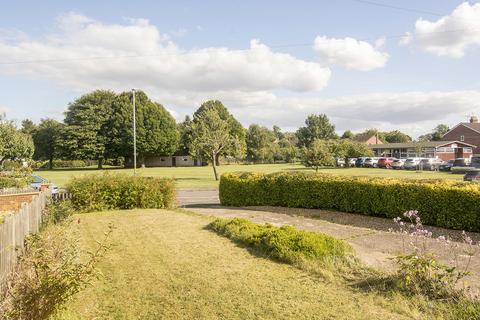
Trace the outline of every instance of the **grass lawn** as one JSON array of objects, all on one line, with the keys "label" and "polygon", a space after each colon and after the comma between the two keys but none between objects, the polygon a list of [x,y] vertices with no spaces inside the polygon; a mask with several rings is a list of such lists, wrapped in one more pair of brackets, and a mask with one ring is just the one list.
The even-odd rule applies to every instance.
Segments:
[{"label": "grass lawn", "polygon": [[[177,179],[178,188],[218,188],[218,182],[214,180],[212,167],[186,167],[164,168],[147,168],[138,170],[139,174],[144,176],[165,177],[172,177]],[[327,168],[319,170],[319,172],[346,175],[369,176],[432,179],[432,178],[461,180],[464,176],[441,172],[420,172],[400,170],[375,169],[367,168],[350,168],[346,169],[338,168]],[[269,173],[281,171],[313,171],[299,164],[261,164],[257,165],[223,165],[219,167],[220,173],[239,171],[251,171]],[[58,169],[50,171],[38,171],[37,174],[52,181],[61,187],[65,186],[72,177],[87,174],[98,174],[100,171],[89,167],[89,169],[67,170]],[[108,169],[109,172],[119,172],[127,174],[133,174],[133,169]]]},{"label": "grass lawn", "polygon": [[[92,286],[79,293],[55,319],[350,319],[440,319],[439,315],[425,314],[420,312],[414,299],[407,299],[397,295],[387,298],[353,288],[340,281],[327,281],[291,266],[253,255],[247,250],[204,228],[211,218],[186,213],[160,210],[134,210],[130,211],[115,211],[78,215],[80,223],[73,223],[72,227],[79,228],[80,243],[87,248],[93,248],[96,240],[101,238],[109,223],[113,222],[116,228],[111,239],[113,247],[101,261],[99,266],[104,276],[94,282]],[[425,306],[428,313],[431,307]]]}]

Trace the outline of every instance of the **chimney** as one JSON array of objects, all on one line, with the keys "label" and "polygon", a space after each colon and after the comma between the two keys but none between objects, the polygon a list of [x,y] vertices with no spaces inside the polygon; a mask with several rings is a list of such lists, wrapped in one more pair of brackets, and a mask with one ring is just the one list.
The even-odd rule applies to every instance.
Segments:
[{"label": "chimney", "polygon": [[470,117],[470,123],[479,123],[479,120],[477,116],[473,115]]}]

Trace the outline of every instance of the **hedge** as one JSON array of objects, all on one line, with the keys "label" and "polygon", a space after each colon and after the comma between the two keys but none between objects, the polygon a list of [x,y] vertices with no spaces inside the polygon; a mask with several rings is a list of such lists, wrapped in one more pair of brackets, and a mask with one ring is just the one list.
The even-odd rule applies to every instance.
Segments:
[{"label": "hedge", "polygon": [[175,204],[175,185],[173,179],[146,177],[136,177],[119,174],[114,175],[109,173],[101,175],[88,175],[73,179],[67,187],[72,196],[72,204],[75,209],[86,212],[116,209],[147,208],[172,208]]},{"label": "hedge", "polygon": [[289,173],[263,174],[255,173],[228,173],[221,176],[219,193],[221,205],[236,206],[272,206],[326,209],[392,218],[399,216],[404,212],[410,210],[418,210],[422,220],[425,224],[448,228],[480,232],[480,184],[437,180],[425,180],[338,176],[327,174]]},{"label": "hedge", "polygon": [[321,233],[302,231],[290,226],[275,227],[271,225],[261,225],[245,219],[237,218],[233,219],[216,219],[206,227],[233,240],[259,251],[266,256],[271,257],[283,262],[294,263],[302,259],[309,260],[323,260],[331,258],[342,258],[353,251],[350,245],[343,241]]}]

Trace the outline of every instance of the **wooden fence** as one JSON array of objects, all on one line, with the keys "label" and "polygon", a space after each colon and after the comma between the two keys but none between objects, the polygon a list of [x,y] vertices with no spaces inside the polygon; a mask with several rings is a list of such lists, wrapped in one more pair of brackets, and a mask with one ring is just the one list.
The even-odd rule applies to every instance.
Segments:
[{"label": "wooden fence", "polygon": [[[21,204],[18,211],[6,214],[0,214],[0,291],[4,291],[7,281],[8,275],[13,269],[17,261],[18,256],[23,252],[25,239],[27,235],[38,232],[41,226],[44,210],[51,198],[51,190],[45,190],[33,196],[30,202]],[[0,195],[0,202],[2,198]]]}]

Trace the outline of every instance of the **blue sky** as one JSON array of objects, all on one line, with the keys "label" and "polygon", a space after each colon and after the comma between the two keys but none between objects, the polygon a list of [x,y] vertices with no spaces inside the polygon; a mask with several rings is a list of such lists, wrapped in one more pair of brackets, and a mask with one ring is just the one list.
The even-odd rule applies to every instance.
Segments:
[{"label": "blue sky", "polygon": [[[119,91],[134,87],[143,88],[150,96],[164,105],[179,119],[191,112],[205,99],[220,98],[246,127],[253,122],[270,126],[277,123],[286,130],[292,130],[301,125],[307,114],[325,112],[341,131],[349,128],[360,132],[363,128],[399,129],[416,136],[429,130],[441,121],[451,125],[465,120],[468,113],[480,113],[480,80],[475,70],[480,70],[480,5],[477,0],[468,2],[448,0],[412,1],[376,0],[369,1],[340,0],[334,1],[145,1],[15,1],[3,6],[7,9],[0,12],[0,106],[10,119],[20,120],[24,118],[38,119],[49,117],[60,119],[68,103],[83,93],[96,88],[104,88]],[[395,9],[387,6],[396,6],[411,10]],[[398,42],[409,39],[408,44]]]}]

